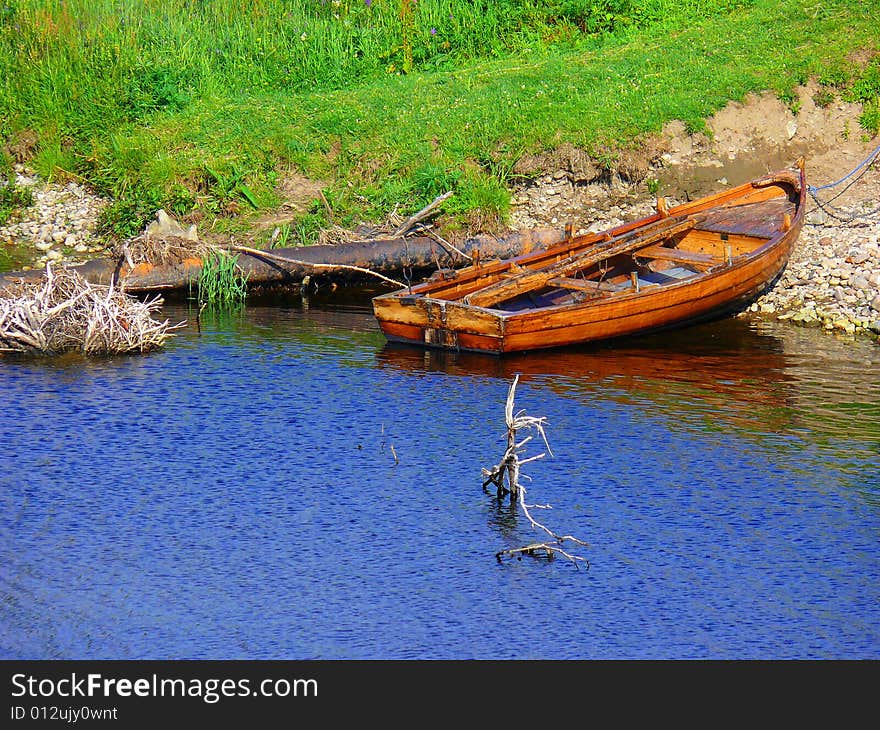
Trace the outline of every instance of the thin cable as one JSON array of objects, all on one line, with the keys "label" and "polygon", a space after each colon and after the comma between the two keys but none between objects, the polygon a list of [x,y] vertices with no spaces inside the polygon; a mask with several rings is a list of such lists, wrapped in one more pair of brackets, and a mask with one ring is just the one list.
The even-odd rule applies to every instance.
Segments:
[{"label": "thin cable", "polygon": [[865,160],[839,180],[822,186],[807,186],[811,193],[836,186],[846,180],[864,167],[871,164],[880,152],[880,144]]}]

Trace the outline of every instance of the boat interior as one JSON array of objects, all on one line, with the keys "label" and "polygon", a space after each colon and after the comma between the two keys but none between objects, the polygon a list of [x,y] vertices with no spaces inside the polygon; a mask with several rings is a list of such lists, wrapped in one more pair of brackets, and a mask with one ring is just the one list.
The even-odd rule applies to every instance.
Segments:
[{"label": "boat interior", "polygon": [[629,295],[694,280],[703,274],[733,265],[757,251],[774,238],[791,227],[797,208],[797,198],[780,187],[772,186],[754,191],[751,199],[704,210],[662,217],[652,223],[616,234],[587,234],[572,237],[551,249],[504,262],[473,267],[462,277],[428,283],[417,292],[402,294],[405,299],[426,298],[460,302],[473,306],[511,312]]},{"label": "boat interior", "polygon": [[785,197],[690,216],[685,220],[693,225],[670,227],[670,235],[660,237],[645,245],[595,261],[588,257],[586,266],[579,268],[566,267],[565,261],[544,268],[549,272],[558,267],[561,275],[547,277],[533,288],[516,292],[509,297],[493,302],[483,298],[483,305],[510,312],[540,307],[557,306],[642,292],[691,280],[706,272],[730,265],[758,250],[776,234],[790,226],[795,205]]}]

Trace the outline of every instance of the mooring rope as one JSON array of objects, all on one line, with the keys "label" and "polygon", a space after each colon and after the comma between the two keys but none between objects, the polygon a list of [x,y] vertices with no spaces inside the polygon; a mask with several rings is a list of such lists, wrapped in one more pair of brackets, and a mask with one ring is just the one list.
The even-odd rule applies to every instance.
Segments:
[{"label": "mooring rope", "polygon": [[[859,213],[849,213],[828,204],[842,195],[863,176],[880,155],[880,146],[878,146],[858,165],[838,180],[821,186],[808,185],[807,190],[819,208],[831,217],[845,223],[850,223],[860,218],[870,218],[880,213],[880,207],[870,211]],[[834,188],[856,175],[854,179],[840,191],[825,201],[821,200],[817,195],[818,191]]]},{"label": "mooring rope", "polygon": [[824,189],[835,187],[846,180],[860,170],[865,167],[871,164],[878,155],[880,155],[880,145],[875,150],[868,155],[868,157],[852,170],[843,177],[837,181],[820,186],[808,186],[809,192],[814,193]]}]

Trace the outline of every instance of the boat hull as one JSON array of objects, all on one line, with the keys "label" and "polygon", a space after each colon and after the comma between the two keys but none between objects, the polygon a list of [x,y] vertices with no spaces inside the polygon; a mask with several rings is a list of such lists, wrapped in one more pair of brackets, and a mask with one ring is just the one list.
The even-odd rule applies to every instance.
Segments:
[{"label": "boat hull", "polygon": [[[798,175],[778,173],[775,177],[780,204],[767,192],[768,201],[751,206],[762,211],[781,210],[778,222],[768,214],[758,224],[764,227],[762,242],[755,250],[716,265],[685,280],[667,285],[619,293],[604,299],[592,299],[567,304],[529,307],[512,312],[493,305],[482,307],[469,304],[467,295],[450,295],[452,289],[430,284],[373,298],[373,308],[381,330],[389,341],[439,348],[500,354],[564,346],[635,335],[682,326],[723,316],[745,308],[773,284],[785,268],[803,223],[805,186],[802,166]],[[705,227],[722,241],[730,241],[743,227],[744,209],[730,208],[742,196],[748,196],[759,187],[753,184],[669,211],[669,215],[690,215],[704,211],[712,211],[713,220],[734,222]],[[502,275],[467,272],[454,291],[470,293],[470,297],[488,299],[482,292],[506,287]],[[559,264],[545,254],[538,258],[518,257],[515,270],[519,279],[535,279]],[[656,215],[628,227],[637,235],[641,227],[656,223]],[[479,286],[484,279],[491,283],[486,289]],[[720,198],[721,214],[716,210]],[[469,288],[469,276],[475,283]]]}]

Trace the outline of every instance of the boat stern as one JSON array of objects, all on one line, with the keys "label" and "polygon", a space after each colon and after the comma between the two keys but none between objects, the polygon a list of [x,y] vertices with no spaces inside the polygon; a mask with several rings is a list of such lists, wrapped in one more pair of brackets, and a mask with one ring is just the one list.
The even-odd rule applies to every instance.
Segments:
[{"label": "boat stern", "polygon": [[374,314],[383,333],[389,341],[406,343],[443,349],[500,353],[504,351],[504,317],[502,312],[478,308],[451,301],[411,294],[404,290],[375,297],[372,301]]}]

